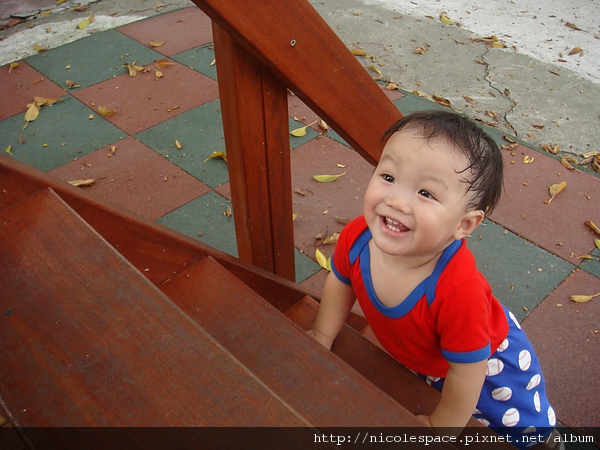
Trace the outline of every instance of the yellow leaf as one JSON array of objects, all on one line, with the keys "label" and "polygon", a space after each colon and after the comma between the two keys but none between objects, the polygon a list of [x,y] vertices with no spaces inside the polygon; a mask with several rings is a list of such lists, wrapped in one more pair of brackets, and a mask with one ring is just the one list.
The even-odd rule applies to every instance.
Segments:
[{"label": "yellow leaf", "polygon": [[175,140],[175,144],[178,149],[182,149],[182,147],[181,143],[177,140]]},{"label": "yellow leaf", "polygon": [[379,75],[381,75],[382,72],[376,67],[372,65],[370,65],[369,68],[373,71],[377,73]]},{"label": "yellow leaf", "polygon": [[87,28],[90,24],[94,22],[95,19],[94,19],[93,15],[91,15],[89,16],[77,25],[77,28],[81,30]]},{"label": "yellow leaf", "polygon": [[131,64],[127,63],[125,63],[125,65],[128,69],[129,74],[131,77],[136,76],[138,72],[141,72],[145,70],[144,67],[138,66],[137,67],[136,62],[135,62]]},{"label": "yellow leaf", "polygon": [[295,221],[298,216],[298,214],[293,214],[292,217],[293,222],[294,221],[294,219]]},{"label": "yellow leaf", "polygon": [[440,18],[442,22],[448,25],[452,25],[454,22],[449,18],[445,12],[443,12],[440,14]]},{"label": "yellow leaf", "polygon": [[324,183],[334,182],[335,181],[340,177],[346,174],[346,172],[341,173],[343,174],[335,175],[316,175],[312,178],[319,182]]},{"label": "yellow leaf", "polygon": [[156,78],[162,78],[164,76],[163,73],[157,70],[156,69],[155,74]]},{"label": "yellow leaf", "polygon": [[59,5],[65,2],[67,0],[57,0],[57,3],[55,4]]},{"label": "yellow leaf", "polygon": [[586,221],[585,224],[587,226],[595,233],[600,236],[600,228],[597,226],[591,221]]},{"label": "yellow leaf", "polygon": [[159,47],[163,45],[165,43],[162,41],[152,41],[149,43],[151,47]]},{"label": "yellow leaf", "polygon": [[551,201],[567,186],[567,183],[568,182],[564,181],[558,184],[554,184],[549,187],[549,192],[551,197],[547,202],[549,205]]},{"label": "yellow leaf", "polygon": [[307,128],[313,125],[319,121],[317,120],[309,124],[304,126],[293,130],[289,133],[296,137],[300,137],[305,136],[307,132]]},{"label": "yellow leaf", "polygon": [[49,49],[46,47],[40,46],[42,45],[35,43],[33,49],[38,52],[43,52]]},{"label": "yellow leaf", "polygon": [[12,146],[10,145],[6,148],[5,153],[12,155]]},{"label": "yellow leaf", "polygon": [[25,114],[25,118],[26,122],[30,122],[36,120],[39,114],[39,110],[38,106],[34,103],[28,105],[28,109]]},{"label": "yellow leaf", "polygon": [[330,259],[325,257],[325,256],[319,249],[315,249],[315,257],[317,262],[320,266],[328,271],[331,271]]},{"label": "yellow leaf", "polygon": [[10,74],[12,70],[13,69],[17,68],[19,65],[19,63],[17,62],[12,62],[11,64],[10,62],[8,73]]},{"label": "yellow leaf", "polygon": [[595,242],[595,244],[596,248],[600,249],[600,239],[596,239]]},{"label": "yellow leaf", "polygon": [[213,152],[209,157],[204,160],[204,163],[211,159],[221,159],[227,162],[227,159],[226,152]]},{"label": "yellow leaf", "polygon": [[52,105],[58,101],[58,99],[54,99],[50,98],[36,96],[35,98],[34,96],[34,102],[39,106],[48,106]]},{"label": "yellow leaf", "polygon": [[571,300],[578,303],[584,303],[589,301],[595,297],[600,296],[600,291],[599,293],[592,295],[573,295],[571,296]]},{"label": "yellow leaf", "polygon": [[72,81],[68,80],[67,79],[65,83],[68,89],[71,89],[80,87],[80,85]]},{"label": "yellow leaf", "polygon": [[340,233],[336,232],[328,236],[322,241],[324,243],[322,244],[328,245],[337,243]]},{"label": "yellow leaf", "polygon": [[366,52],[362,49],[360,49],[356,48],[351,51],[352,54],[356,56],[367,56]]},{"label": "yellow leaf", "polygon": [[523,159],[523,163],[526,164],[530,164],[534,162],[534,157],[526,155],[525,155]]},{"label": "yellow leaf", "polygon": [[113,110],[107,107],[102,106],[98,106],[97,111],[103,116],[111,116],[117,113]]}]

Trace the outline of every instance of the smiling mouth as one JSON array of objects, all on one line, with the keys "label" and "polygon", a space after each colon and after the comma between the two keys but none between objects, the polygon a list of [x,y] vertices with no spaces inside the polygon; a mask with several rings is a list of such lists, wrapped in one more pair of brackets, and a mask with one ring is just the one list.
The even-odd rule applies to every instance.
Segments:
[{"label": "smiling mouth", "polygon": [[385,225],[391,230],[398,233],[401,233],[410,231],[410,229],[401,223],[388,217],[384,217],[383,220]]}]

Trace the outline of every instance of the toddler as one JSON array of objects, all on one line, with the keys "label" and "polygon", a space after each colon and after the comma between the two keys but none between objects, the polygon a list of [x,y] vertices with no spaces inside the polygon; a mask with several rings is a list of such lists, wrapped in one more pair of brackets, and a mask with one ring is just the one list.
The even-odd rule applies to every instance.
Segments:
[{"label": "toddler", "polygon": [[471,121],[449,111],[423,111],[404,117],[390,128],[383,139],[383,152],[364,196],[363,215],[346,225],[340,235],[332,260],[332,271],[327,277],[318,314],[311,335],[329,349],[357,298],[374,335],[391,356],[416,373],[441,392],[441,400],[430,416],[418,416],[424,423],[432,427],[462,429],[472,415],[520,448],[538,445],[519,441],[523,435],[550,437],[556,424],[555,414],[546,396],[544,378],[536,355],[514,315],[493,296],[489,284],[478,270],[465,239],[495,207],[501,196],[503,169],[501,152],[495,142]]}]

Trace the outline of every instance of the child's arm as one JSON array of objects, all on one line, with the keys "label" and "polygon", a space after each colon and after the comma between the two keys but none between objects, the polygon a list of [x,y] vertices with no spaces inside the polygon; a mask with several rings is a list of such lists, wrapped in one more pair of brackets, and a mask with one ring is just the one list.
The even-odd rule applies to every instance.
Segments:
[{"label": "child's arm", "polygon": [[312,333],[315,339],[329,350],[342,327],[355,301],[355,296],[352,287],[339,280],[332,271],[328,276],[325,283],[318,313],[314,323]]},{"label": "child's arm", "polygon": [[440,402],[430,416],[420,416],[421,420],[436,428],[447,427],[458,429],[457,435],[464,428],[474,411],[479,398],[486,374],[487,364],[487,359],[476,363],[464,364],[450,363],[450,368],[445,379]]}]

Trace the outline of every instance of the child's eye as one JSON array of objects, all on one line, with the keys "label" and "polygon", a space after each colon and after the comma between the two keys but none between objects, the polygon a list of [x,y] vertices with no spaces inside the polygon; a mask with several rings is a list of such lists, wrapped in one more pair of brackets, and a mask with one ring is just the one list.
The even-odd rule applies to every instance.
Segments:
[{"label": "child's eye", "polygon": [[394,177],[388,174],[383,174],[382,176],[383,180],[390,183],[394,183],[395,181]]},{"label": "child's eye", "polygon": [[435,197],[428,191],[423,189],[419,191],[419,195],[420,195],[426,198],[431,199],[435,199]]}]

